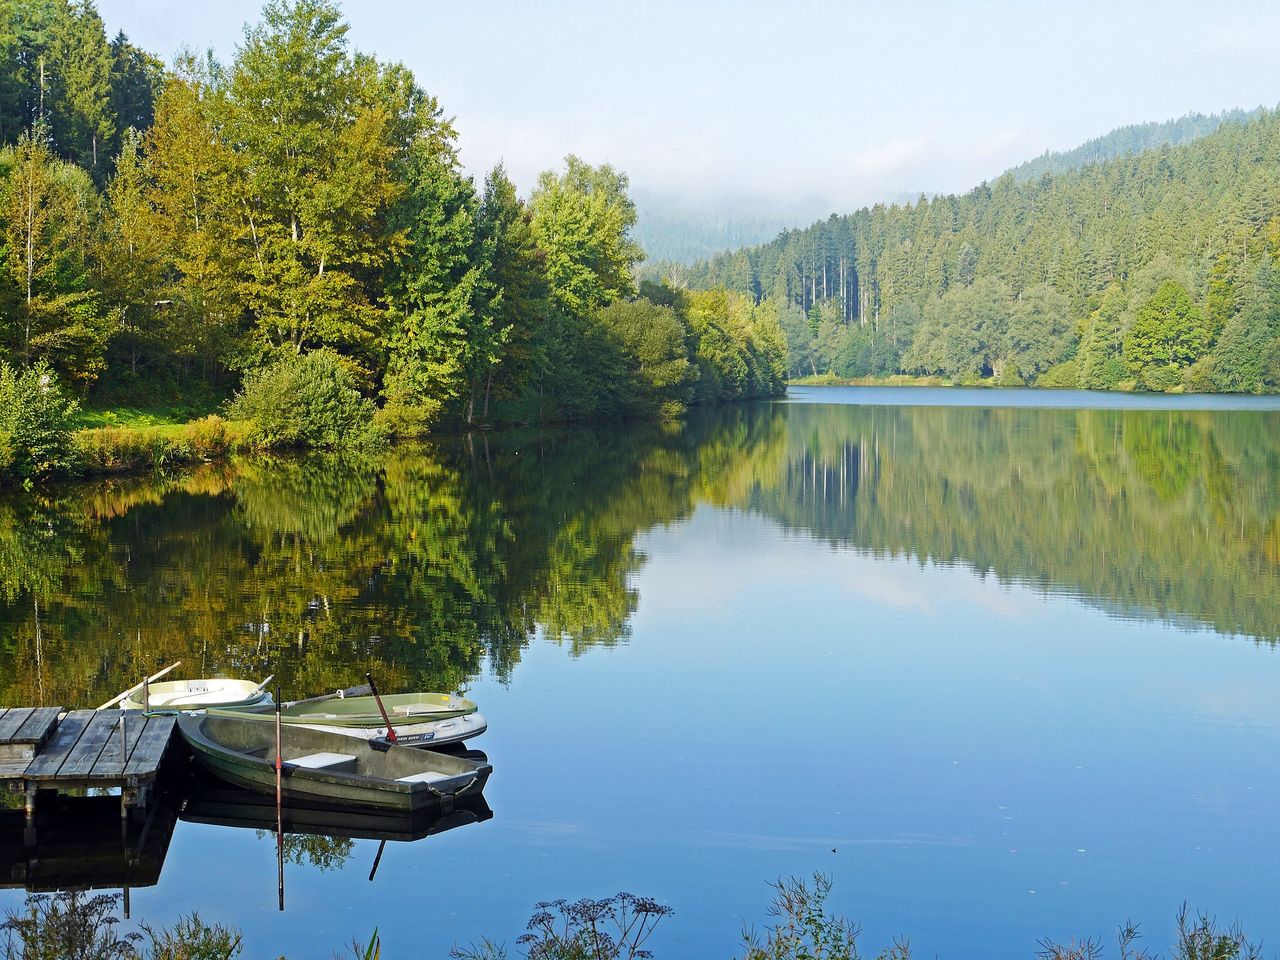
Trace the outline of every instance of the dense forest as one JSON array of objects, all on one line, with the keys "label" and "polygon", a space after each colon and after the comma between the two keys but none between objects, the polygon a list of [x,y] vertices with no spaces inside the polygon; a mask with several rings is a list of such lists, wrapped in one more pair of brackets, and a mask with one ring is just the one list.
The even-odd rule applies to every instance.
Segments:
[{"label": "dense forest", "polygon": [[637,217],[625,173],[570,156],[523,200],[500,165],[476,184],[460,167],[456,132],[442,105],[419,86],[408,69],[353,50],[338,7],[329,0],[270,0],[228,64],[192,51],[166,65],[119,34],[110,40],[92,0],[0,0],[0,370],[39,370],[90,407],[187,402],[213,410],[250,374],[321,355],[301,376],[335,375],[374,404],[391,432],[414,433],[438,419],[555,419],[680,413],[687,404],[778,393],[785,377],[785,346],[776,311],[739,294],[637,290],[633,269],[644,254],[631,235]]},{"label": "dense forest", "polygon": [[866,209],[782,234],[770,244],[723,254],[676,273],[695,289],[719,285],[777,305],[787,334],[792,376],[831,374],[847,377],[921,373],[966,382],[1160,390],[1270,392],[1280,385],[1280,112],[1263,110],[1178,147],[1168,145],[1028,180],[1010,173],[961,195]]}]

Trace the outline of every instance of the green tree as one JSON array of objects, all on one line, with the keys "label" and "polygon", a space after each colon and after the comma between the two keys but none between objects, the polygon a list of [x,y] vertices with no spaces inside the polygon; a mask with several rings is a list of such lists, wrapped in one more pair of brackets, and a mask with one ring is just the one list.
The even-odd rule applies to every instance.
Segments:
[{"label": "green tree", "polygon": [[1127,373],[1122,357],[1124,315],[1128,308],[1128,298],[1119,283],[1112,283],[1106,289],[1097,308],[1090,313],[1084,324],[1079,354],[1078,373],[1079,385],[1088,389],[1113,389]]},{"label": "green tree", "polygon": [[1048,284],[1040,284],[1024,292],[1014,305],[1008,323],[1008,361],[1022,380],[1028,383],[1045,371],[1067,359],[1073,344],[1073,333],[1069,315],[1069,300]]},{"label": "green tree", "polygon": [[1208,329],[1203,313],[1192,301],[1185,288],[1174,280],[1164,282],[1138,309],[1124,340],[1123,351],[1126,364],[1131,372],[1140,376],[1152,376],[1151,368],[1180,370],[1197,360],[1207,349]]},{"label": "green tree", "polygon": [[84,171],[54,159],[39,124],[35,132],[23,134],[16,147],[0,160],[0,167],[7,167],[0,203],[4,230],[2,251],[7,304],[3,335],[4,346],[27,366],[44,359],[67,376],[87,386],[101,373],[103,354],[110,331],[109,319],[100,311],[90,272],[91,232],[99,201],[95,190]]},{"label": "green tree", "polygon": [[628,236],[636,221],[635,205],[627,193],[629,182],[627,176],[606,164],[595,168],[572,155],[565,158],[565,173],[543,172],[530,202],[533,236],[544,254],[548,284],[560,307],[580,317],[611,301],[634,293],[633,270],[644,254]]},{"label": "green tree", "polygon": [[1217,389],[1232,392],[1260,392],[1268,386],[1268,366],[1280,349],[1280,269],[1268,258],[1264,257],[1247,286],[1245,307],[1228,319],[1214,350],[1212,376]]},{"label": "green tree", "polygon": [[349,54],[345,26],[336,5],[328,0],[269,0],[258,25],[248,28],[226,88],[225,138],[239,157],[235,180],[229,183],[247,240],[241,251],[240,294],[253,319],[255,344],[263,354],[282,348],[298,353],[328,345],[357,358],[368,355],[382,318],[364,278],[383,267],[393,245],[384,230],[385,216],[401,188],[392,175],[398,119],[378,95],[385,91],[376,62]]},{"label": "green tree", "polygon": [[180,343],[180,334],[169,325],[175,313],[158,303],[168,263],[165,247],[165,232],[150,201],[147,171],[139,152],[140,136],[131,128],[126,133],[113,177],[108,186],[99,251],[101,262],[101,286],[105,302],[114,313],[116,334],[112,345],[132,376]]},{"label": "green tree", "polygon": [[240,160],[218,132],[225,127],[225,98],[220,95],[218,65],[188,56],[181,57],[156,104],[156,120],[143,139],[145,202],[154,210],[155,244],[164,254],[166,283],[155,298],[169,314],[170,347],[174,354],[200,360],[203,365],[237,360],[240,321],[243,315],[240,279],[244,272],[244,249],[250,244],[237,195]]},{"label": "green tree", "polygon": [[57,0],[54,6],[55,14],[49,30],[47,54],[47,93],[43,117],[47,121],[55,148],[61,156],[88,170],[99,184],[105,182],[116,140],[117,126],[111,100],[112,53],[106,39],[103,22],[91,0]]},{"label": "green tree", "polygon": [[472,182],[462,174],[454,145],[455,135],[450,124],[442,120],[437,103],[418,92],[417,128],[402,173],[406,188],[395,209],[392,223],[404,240],[403,251],[391,271],[388,293],[396,321],[384,390],[388,404],[406,411],[414,410],[424,425],[443,404],[465,399],[467,421],[474,417],[474,394],[471,388],[494,355],[486,293],[489,289],[488,266],[476,236],[477,199]]},{"label": "green tree", "polygon": [[[128,128],[144,133],[154,121],[155,105],[164,83],[164,65],[160,60],[131,43],[123,32],[119,32],[109,45],[111,58],[110,81],[110,111],[114,116],[119,135],[116,140],[121,141]],[[119,141],[113,152],[119,152]]]},{"label": "green tree", "polygon": [[631,412],[651,415],[657,413],[669,418],[684,413],[694,372],[689,357],[688,330],[674,309],[654,304],[646,300],[614,302],[598,311],[596,319],[620,346],[630,374],[619,388],[624,391],[620,404]]},{"label": "green tree", "polygon": [[491,301],[490,344],[494,346],[489,363],[481,371],[485,382],[473,385],[473,393],[480,391],[482,416],[488,418],[490,399],[495,394],[510,401],[527,395],[537,374],[546,367],[546,357],[542,354],[540,332],[549,312],[549,289],[543,266],[543,257],[534,237],[529,210],[520,200],[501,163],[486,177],[477,217],[477,237],[488,263],[490,280],[495,294]]}]

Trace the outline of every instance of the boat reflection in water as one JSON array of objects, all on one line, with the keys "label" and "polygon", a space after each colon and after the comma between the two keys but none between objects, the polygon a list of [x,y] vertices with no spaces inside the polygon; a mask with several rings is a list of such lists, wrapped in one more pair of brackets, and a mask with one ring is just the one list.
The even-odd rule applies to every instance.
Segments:
[{"label": "boat reflection in water", "polygon": [[[248,791],[195,769],[165,778],[146,809],[122,820],[118,796],[41,796],[34,831],[27,830],[23,810],[0,809],[0,888],[24,888],[31,892],[101,889],[122,890],[124,916],[129,917],[129,889],[157,885],[178,820],[276,834],[275,796]],[[491,819],[493,814],[482,794],[441,801],[414,812],[345,809],[314,803],[287,802],[282,809],[284,847],[293,839],[325,837],[348,841],[364,839],[381,841],[368,879],[373,880],[387,842],[413,842],[457,828]]]}]

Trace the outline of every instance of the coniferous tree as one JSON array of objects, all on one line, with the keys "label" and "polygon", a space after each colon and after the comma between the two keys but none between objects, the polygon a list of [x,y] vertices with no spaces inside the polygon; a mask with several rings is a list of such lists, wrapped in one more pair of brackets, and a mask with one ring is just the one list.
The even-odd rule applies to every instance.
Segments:
[{"label": "coniferous tree", "polygon": [[49,28],[43,117],[48,123],[51,136],[58,154],[88,170],[99,184],[105,182],[117,137],[117,126],[111,100],[111,73],[113,58],[106,39],[104,25],[91,0],[57,0],[54,18]]}]

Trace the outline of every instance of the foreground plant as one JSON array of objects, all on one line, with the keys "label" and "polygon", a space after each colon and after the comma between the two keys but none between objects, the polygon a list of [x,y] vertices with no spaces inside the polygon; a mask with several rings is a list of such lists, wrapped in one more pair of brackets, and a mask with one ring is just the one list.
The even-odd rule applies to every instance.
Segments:
[{"label": "foreground plant", "polygon": [[119,934],[116,929],[119,919],[113,914],[121,898],[120,894],[103,894],[87,897],[82,893],[71,891],[51,895],[28,896],[23,912],[10,911],[0,927],[0,960],[234,960],[242,952],[242,936],[238,931],[215,924],[207,924],[195,913],[180,919],[172,928],[154,928],[142,925],[149,943],[144,951],[139,948],[145,937],[137,933]]},{"label": "foreground plant", "polygon": [[135,960],[139,955],[135,945],[142,937],[135,933],[119,935],[116,929],[118,918],[112,915],[119,896],[106,894],[89,896],[73,891],[54,895],[36,895],[28,897],[23,912],[10,911],[0,929],[4,937],[0,945],[0,960]]},{"label": "foreground plant", "polygon": [[[1193,916],[1184,902],[1177,916],[1177,939],[1168,960],[1262,960],[1261,947],[1248,941],[1237,923],[1225,928],[1219,926],[1216,920],[1202,913]],[[1105,952],[1099,939],[1091,938],[1064,944],[1043,940],[1037,956],[1041,960],[1102,960]],[[1121,927],[1118,934],[1120,960],[1160,960],[1158,955],[1151,954],[1136,946],[1139,935],[1137,926],[1130,922]]]},{"label": "foreground plant", "polygon": [[[775,894],[768,914],[779,919],[776,923],[766,927],[763,938],[753,929],[743,932],[744,960],[858,960],[857,939],[861,929],[842,916],[828,916],[825,905],[833,883],[829,877],[820,873],[814,873],[811,885],[796,877],[781,879],[772,884]],[[879,960],[909,960],[911,955],[908,941],[898,941],[879,954]]]},{"label": "foreground plant", "polygon": [[[582,899],[572,903],[562,900],[538,903],[525,933],[516,941],[526,949],[525,956],[531,960],[640,960],[654,956],[644,946],[661,919],[672,914],[672,909],[651,899],[623,892],[602,900]],[[469,948],[454,948],[450,955],[457,960],[504,960],[507,956],[505,946],[485,939]]]}]

